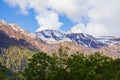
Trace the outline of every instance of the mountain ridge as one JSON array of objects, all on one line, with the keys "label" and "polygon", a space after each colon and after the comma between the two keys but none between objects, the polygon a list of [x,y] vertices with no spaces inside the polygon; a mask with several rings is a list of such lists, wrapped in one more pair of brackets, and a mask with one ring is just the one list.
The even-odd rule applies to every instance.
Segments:
[{"label": "mountain ridge", "polygon": [[[16,24],[12,24],[12,25],[7,23],[6,21],[1,20],[0,23],[0,30],[1,32],[2,30],[1,35],[4,34],[4,36],[8,36],[6,37],[10,39],[10,40],[6,40],[6,38],[4,39],[3,40],[3,36],[0,36],[0,41],[7,41],[7,45],[11,44],[10,45],[15,43],[13,42],[16,42],[20,40],[23,40],[23,43],[28,43],[29,44],[34,48],[40,51],[47,52],[51,51],[55,48],[51,48],[51,45],[48,44],[41,39],[36,36],[36,35],[22,29],[17,25]],[[22,46],[29,47],[31,46],[22,45]],[[16,40],[11,42],[10,43],[11,40],[12,39]],[[17,46],[19,43],[16,43]]]},{"label": "mountain ridge", "polygon": [[59,31],[55,30],[51,30],[47,29],[48,30],[39,31],[41,32],[36,32],[36,35],[43,40],[44,40],[49,43],[50,43],[50,41],[54,43],[57,42],[69,41],[70,42],[77,43],[77,44],[85,46],[91,48],[98,48],[107,46],[108,45],[97,40],[96,39],[96,38],[91,35],[86,34],[82,33],[63,33]]},{"label": "mountain ridge", "polygon": [[[118,57],[116,56],[120,57],[120,50],[119,52],[120,47],[120,43],[119,38],[113,37],[115,38],[106,39],[108,38],[97,38],[90,35],[80,33],[68,34],[66,35],[60,32],[54,33],[56,30],[50,30],[53,32],[51,33],[44,34],[44,30],[42,34],[37,35],[39,34],[33,34],[22,29],[16,24],[11,24],[13,25],[6,23],[8,22],[2,21],[0,21],[0,31],[1,29],[0,35],[4,35],[2,36],[0,36],[0,47],[3,47],[1,46],[6,45],[2,42],[5,42],[8,47],[8,45],[13,45],[13,44],[17,46],[18,46],[18,44],[21,46],[26,47],[40,51],[47,53],[50,55],[57,52],[60,46],[63,46],[68,47],[72,50],[68,51],[71,53],[69,54],[76,52],[80,52],[86,54],[86,53],[89,54],[96,52],[106,53],[104,54],[111,57]],[[93,45],[99,45],[99,43],[105,44],[105,45],[105,46],[101,46],[100,44],[101,47],[94,48],[94,46]],[[42,35],[44,38],[43,34],[46,35],[47,36],[46,40],[45,40],[38,35]],[[109,40],[113,42],[109,43],[106,41],[104,42],[100,42],[101,40]],[[47,43],[48,38],[52,38],[53,41],[49,43],[48,41]],[[90,47],[88,46],[91,40],[93,40],[92,44],[92,48],[90,44]],[[83,44],[82,45],[82,40],[85,43]],[[7,36],[5,37],[8,37],[3,39],[3,37]],[[79,42],[73,42],[77,40]],[[14,26],[14,30],[13,28]],[[52,33],[52,37],[51,36]],[[106,47],[106,45],[106,43],[107,45]],[[57,39],[54,39],[55,38]],[[55,41],[57,42],[54,42]]]}]

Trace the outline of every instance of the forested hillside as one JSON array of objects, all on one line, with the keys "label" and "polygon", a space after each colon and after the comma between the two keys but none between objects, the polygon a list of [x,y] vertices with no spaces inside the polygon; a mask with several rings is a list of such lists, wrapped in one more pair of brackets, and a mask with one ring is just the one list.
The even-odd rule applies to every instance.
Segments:
[{"label": "forested hillside", "polygon": [[13,71],[23,71],[23,70],[27,65],[29,57],[30,59],[34,53],[34,52],[24,47],[18,46],[13,46],[11,47],[10,47],[6,49],[4,48],[5,49],[1,49],[0,58],[0,63],[8,68]]}]

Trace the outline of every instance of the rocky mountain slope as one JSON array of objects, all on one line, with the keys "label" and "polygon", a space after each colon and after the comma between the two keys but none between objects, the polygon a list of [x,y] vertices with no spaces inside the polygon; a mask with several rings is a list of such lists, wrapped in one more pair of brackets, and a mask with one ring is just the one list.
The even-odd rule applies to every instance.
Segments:
[{"label": "rocky mountain slope", "polygon": [[[62,41],[60,43],[54,43],[54,40],[53,43],[49,44],[50,43],[46,42],[46,40],[40,38],[38,35],[34,34],[31,33],[22,29],[16,24],[9,24],[6,22],[2,20],[0,22],[0,48],[7,48],[13,46],[23,46],[31,50],[35,50],[35,51],[37,50],[49,53],[57,52],[57,51],[60,46],[65,46],[63,45],[64,43],[68,44],[66,46],[72,48],[73,51],[77,51],[79,50],[75,48],[75,46],[79,46],[80,51],[82,47],[85,48],[86,48],[86,49],[87,50],[81,50],[84,52],[87,51],[88,47],[87,49],[85,46],[75,44],[71,42],[70,41],[69,43],[70,39],[66,38],[66,34],[65,37],[63,33],[62,35],[62,33],[57,31],[58,32],[51,31],[54,32],[53,35],[53,36],[57,38],[53,38],[56,39],[56,42],[58,41]],[[44,36],[49,37],[49,32],[47,36],[46,35]],[[74,47],[70,47],[73,45],[74,45]],[[63,38],[63,42],[62,40]],[[46,33],[47,35],[47,32]],[[52,41],[52,38],[51,39]],[[69,45],[70,44],[72,45]]]},{"label": "rocky mountain slope", "polygon": [[44,30],[36,32],[36,35],[41,39],[44,41],[45,41],[50,44],[53,43],[60,43],[66,41],[75,43],[81,45],[91,48],[99,48],[106,47],[110,45],[113,45],[120,44],[120,38],[112,36],[104,36],[94,37],[94,36],[83,33],[79,32],[81,33],[71,33],[73,32],[69,33],[64,33],[56,30],[52,30],[46,29],[48,30]]},{"label": "rocky mountain slope", "polygon": [[0,22],[0,48],[7,48],[11,46],[16,46],[14,45],[19,46],[23,46],[32,50],[38,50],[46,52],[52,51],[54,48],[55,47],[51,48],[51,46],[53,46],[46,43],[42,40],[36,36],[36,35],[22,29],[16,24],[9,24],[6,22],[2,20]]},{"label": "rocky mountain slope", "polygon": [[56,44],[66,46],[71,48],[71,51],[70,52],[72,53],[76,51],[86,54],[94,53],[95,52],[99,52],[105,55],[115,58],[120,57],[120,38],[119,38],[112,36],[107,36],[93,37],[93,36],[81,33],[63,33],[59,31],[53,30],[44,30],[42,31],[36,32],[36,35],[44,41],[50,44]]},{"label": "rocky mountain slope", "polygon": [[110,45],[120,44],[120,38],[112,36],[99,36],[97,39],[97,40],[107,44]]},{"label": "rocky mountain slope", "polygon": [[77,43],[77,44],[85,46],[91,48],[98,48],[107,46],[107,44],[106,43],[102,43],[102,42],[97,40],[96,38],[91,35],[86,34],[82,33],[63,33],[59,31],[55,30],[44,30],[42,31],[36,32],[36,35],[43,40],[49,43],[54,43],[67,41]]}]

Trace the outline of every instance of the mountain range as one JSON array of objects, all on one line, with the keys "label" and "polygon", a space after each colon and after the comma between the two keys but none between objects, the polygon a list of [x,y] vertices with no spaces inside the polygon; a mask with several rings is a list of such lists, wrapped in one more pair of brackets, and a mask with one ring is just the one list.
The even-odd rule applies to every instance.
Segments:
[{"label": "mountain range", "polygon": [[0,23],[0,49],[5,48],[7,48],[11,46],[23,46],[31,50],[36,51],[43,51],[50,54],[51,53],[56,52],[59,47],[61,46],[65,46],[70,48],[71,49],[70,53],[74,52],[75,51],[79,51],[83,53],[89,53],[87,54],[94,52],[101,52],[105,54],[106,55],[110,56],[119,57],[120,55],[120,50],[119,52],[120,46],[120,38],[119,38],[112,36],[103,36],[95,37],[91,35],[83,33],[72,33],[74,32],[65,33],[60,31],[47,29],[47,30],[38,31],[34,34],[29,32],[22,29],[16,24],[10,24],[3,20],[1,20]]},{"label": "mountain range", "polygon": [[36,32],[36,35],[43,40],[50,44],[53,43],[57,43],[66,41],[75,43],[81,45],[91,48],[97,48],[106,47],[112,44],[115,45],[116,44],[120,44],[120,38],[117,38],[113,36],[104,36],[94,37],[94,36],[83,33],[64,33],[56,30],[52,30],[46,29],[48,30],[44,30]]},{"label": "mountain range", "polygon": [[36,31],[36,35],[43,40],[49,43],[53,43],[62,42],[66,41],[75,43],[81,45],[91,48],[98,48],[107,46],[107,44],[102,42],[101,41],[96,39],[96,38],[91,35],[86,34],[82,33],[63,33],[59,31],[55,30],[45,30],[37,32]]}]

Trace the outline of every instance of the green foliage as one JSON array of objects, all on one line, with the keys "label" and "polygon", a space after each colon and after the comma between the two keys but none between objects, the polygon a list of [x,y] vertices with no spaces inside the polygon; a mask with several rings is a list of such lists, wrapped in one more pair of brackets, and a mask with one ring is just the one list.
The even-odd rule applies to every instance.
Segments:
[{"label": "green foliage", "polygon": [[0,63],[0,80],[13,80],[18,79],[16,74],[10,70],[8,69],[4,66],[3,67]]},{"label": "green foliage", "polygon": [[33,59],[28,60],[32,63],[29,63],[28,68],[29,69],[25,69],[25,73],[26,73],[28,74],[24,74],[28,80],[44,80],[46,77],[45,73],[46,75],[48,68],[49,70],[49,66],[51,66],[51,63],[52,59],[50,58],[51,57],[46,54],[41,52],[42,53],[38,53],[35,55],[33,55]]},{"label": "green foliage", "polygon": [[67,73],[68,73],[65,68],[67,67],[66,63],[65,63],[67,59],[67,56],[69,56],[65,53],[67,49],[66,47],[64,51],[62,48],[62,46],[59,50],[58,55],[56,55],[50,56],[45,53],[41,52],[37,53],[38,54],[33,55],[32,59],[29,60],[30,62],[28,66],[28,68],[26,68],[24,73],[25,77],[25,79],[30,80],[68,80],[68,76],[69,77]]},{"label": "green foliage", "polygon": [[7,49],[3,49],[2,51],[3,51],[0,55],[0,63],[2,63],[2,65],[6,66],[8,68],[13,71],[18,72],[19,71],[23,71],[25,67],[27,67],[29,57],[30,59],[34,53],[35,52],[31,51],[28,49],[24,47],[18,47],[20,46],[15,47],[17,46],[13,46]]},{"label": "green foliage", "polygon": [[33,55],[32,59],[29,60],[30,62],[27,68],[25,69],[24,74],[25,80],[120,80],[120,59],[114,59],[104,56],[99,53],[97,53],[90,55],[85,55],[77,53],[72,55],[68,55],[67,52],[68,49],[66,48],[61,47],[57,55],[53,54],[55,55],[50,56],[45,53],[41,52],[38,53]]},{"label": "green foliage", "polygon": [[[8,49],[3,49],[1,54],[0,55],[0,80],[116,80],[120,80],[120,59],[113,59],[109,57],[107,57],[99,53],[95,53],[90,55],[79,54],[81,53],[77,52],[75,54],[71,55],[69,53],[69,48],[67,47],[59,47],[61,48],[57,51],[59,52],[52,55],[48,55],[47,53],[41,52],[35,54],[35,52],[29,50],[24,47],[11,47]],[[15,73],[16,71],[17,73],[17,74]],[[5,66],[2,66],[3,65]],[[18,78],[19,76],[19,79]]]},{"label": "green foliage", "polygon": [[[107,68],[108,67],[107,64],[109,64],[110,61],[111,61],[111,58],[106,57],[99,54],[99,53],[96,53],[92,55],[89,55],[89,56],[85,56],[81,54],[74,54],[74,55],[72,55],[72,57],[71,56],[69,61],[70,70],[72,71],[70,73],[71,73],[73,79],[72,80],[76,79],[75,80],[80,80],[81,79],[81,80],[91,80],[92,79],[92,80],[111,80],[107,78],[107,79],[104,78],[107,77],[106,74],[108,74],[108,73],[106,73],[107,72]],[[106,71],[102,70],[105,69]],[[105,72],[106,74],[104,74]],[[107,66],[107,67],[106,66]]]}]

